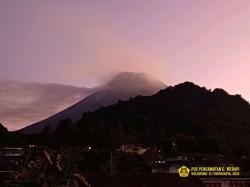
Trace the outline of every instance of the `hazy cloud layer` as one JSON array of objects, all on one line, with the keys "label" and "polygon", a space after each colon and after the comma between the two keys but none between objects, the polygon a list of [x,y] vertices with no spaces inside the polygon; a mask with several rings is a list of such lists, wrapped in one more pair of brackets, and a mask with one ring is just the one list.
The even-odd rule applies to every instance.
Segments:
[{"label": "hazy cloud layer", "polygon": [[24,83],[13,81],[0,81],[0,122],[7,126],[9,130],[15,130],[46,118],[66,108],[88,95],[90,90],[82,88],[75,87],[56,84],[48,84],[28,83]]}]

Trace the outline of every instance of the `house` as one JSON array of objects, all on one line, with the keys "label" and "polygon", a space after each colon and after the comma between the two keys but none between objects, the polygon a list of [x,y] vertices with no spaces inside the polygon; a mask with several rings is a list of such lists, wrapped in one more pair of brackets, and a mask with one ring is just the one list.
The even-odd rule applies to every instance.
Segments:
[{"label": "house", "polygon": [[147,151],[147,148],[143,147],[143,145],[125,144],[127,145],[120,145],[122,146],[118,149],[117,150],[117,151],[121,151],[127,153],[131,153],[141,155]]},{"label": "house", "polygon": [[3,147],[1,148],[0,149],[0,170],[2,171],[6,171],[15,170],[15,172],[18,168],[22,167],[23,162],[24,158],[24,153],[25,153],[23,148],[18,147]]}]

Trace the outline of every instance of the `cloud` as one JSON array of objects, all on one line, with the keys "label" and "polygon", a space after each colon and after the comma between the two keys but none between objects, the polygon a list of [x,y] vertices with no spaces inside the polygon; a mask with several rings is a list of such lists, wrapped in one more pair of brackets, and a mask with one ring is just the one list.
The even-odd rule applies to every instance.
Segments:
[{"label": "cloud", "polygon": [[63,85],[55,84],[24,83],[15,81],[0,81],[0,122],[7,126],[9,130],[15,130],[36,122],[46,118],[66,108],[85,97],[89,94],[89,90],[86,90],[81,88]]}]

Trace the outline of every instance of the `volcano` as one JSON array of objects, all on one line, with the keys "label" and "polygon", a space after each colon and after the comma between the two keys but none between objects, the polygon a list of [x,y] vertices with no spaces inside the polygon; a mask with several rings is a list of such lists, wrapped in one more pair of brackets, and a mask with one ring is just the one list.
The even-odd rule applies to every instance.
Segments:
[{"label": "volcano", "polygon": [[144,96],[148,96],[154,94],[162,89],[166,88],[166,85],[162,82],[144,73],[122,72],[115,75],[112,79],[102,86],[101,86],[93,93],[72,106],[46,119],[26,127],[20,130],[20,132],[25,133],[38,133],[42,131],[48,125],[53,131],[57,127],[59,122],[64,119],[70,118],[74,123],[79,120],[84,112],[91,112],[97,110],[98,108],[108,106],[116,103],[120,100],[127,100],[134,97],[139,95]]}]

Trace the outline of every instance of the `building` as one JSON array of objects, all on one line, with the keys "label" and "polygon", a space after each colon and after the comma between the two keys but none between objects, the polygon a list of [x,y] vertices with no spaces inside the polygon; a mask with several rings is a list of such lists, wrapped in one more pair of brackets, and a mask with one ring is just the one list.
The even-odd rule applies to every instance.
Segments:
[{"label": "building", "polygon": [[22,167],[23,162],[24,158],[24,149],[22,148],[4,147],[1,147],[3,148],[0,148],[0,170],[3,171],[10,171],[14,170],[15,171]]},{"label": "building", "polygon": [[147,148],[145,148],[141,145],[127,144],[125,145],[120,145],[122,146],[118,149],[117,150],[117,151],[121,151],[127,153],[132,153],[136,154],[141,155],[147,151]]}]

